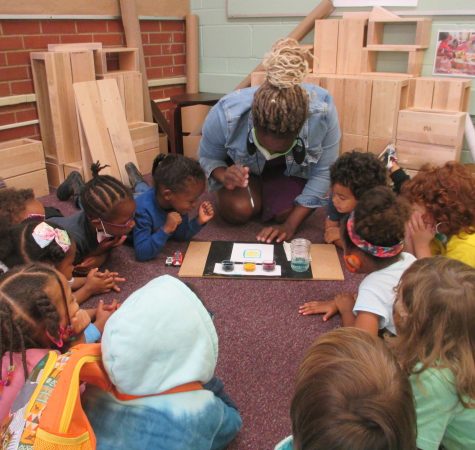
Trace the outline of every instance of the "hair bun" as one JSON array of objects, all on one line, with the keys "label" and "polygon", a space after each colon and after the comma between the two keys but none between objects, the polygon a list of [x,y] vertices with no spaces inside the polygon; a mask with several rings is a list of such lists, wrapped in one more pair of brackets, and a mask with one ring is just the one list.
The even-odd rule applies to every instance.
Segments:
[{"label": "hair bun", "polygon": [[285,38],[277,41],[273,46],[270,52],[264,56],[263,65],[266,71],[266,80],[272,85],[280,89],[292,87],[301,83],[309,71],[308,63],[306,58],[310,53],[308,49],[302,48],[296,40],[292,38]]}]

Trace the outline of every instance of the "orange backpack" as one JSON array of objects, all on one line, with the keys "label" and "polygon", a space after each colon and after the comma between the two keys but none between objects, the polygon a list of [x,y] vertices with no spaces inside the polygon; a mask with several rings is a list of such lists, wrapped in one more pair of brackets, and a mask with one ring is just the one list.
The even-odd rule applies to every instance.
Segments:
[{"label": "orange backpack", "polygon": [[[131,400],[139,397],[119,393],[112,384],[103,366],[100,344],[79,344],[70,349],[66,354],[59,355],[51,350],[33,371],[23,389],[20,393],[14,406],[15,411],[7,417],[0,432],[2,440],[3,448],[25,450],[31,449],[46,450],[93,450],[97,447],[95,435],[82,407],[80,397],[80,382],[89,383],[114,394],[119,400]],[[200,383],[189,383],[156,395],[204,389]],[[23,401],[23,405],[18,406],[18,399],[27,398],[27,402]]]}]

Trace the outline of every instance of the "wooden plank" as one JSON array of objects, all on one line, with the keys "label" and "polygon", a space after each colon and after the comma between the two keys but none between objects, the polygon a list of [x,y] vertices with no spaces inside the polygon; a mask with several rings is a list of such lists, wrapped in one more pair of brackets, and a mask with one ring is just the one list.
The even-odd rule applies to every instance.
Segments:
[{"label": "wooden plank", "polygon": [[419,45],[409,45],[403,44],[405,45],[393,44],[367,44],[366,49],[370,51],[389,52],[411,52],[422,49],[427,48]]},{"label": "wooden plank", "polygon": [[344,19],[339,22],[338,42],[337,65],[337,74],[360,74],[363,70],[364,56],[363,49],[365,38],[367,21],[364,19]]},{"label": "wooden plank", "polygon": [[119,70],[124,71],[138,71],[139,67],[139,56],[137,48],[125,47],[115,47],[113,48],[105,48],[94,50],[94,60],[96,75],[103,75],[109,72],[107,65],[107,60],[110,55],[115,55],[118,59]]},{"label": "wooden plank", "polygon": [[120,178],[125,185],[129,186],[130,184],[128,175],[125,169],[125,165],[129,162],[137,164],[135,153],[131,138],[117,85],[114,80],[98,80],[97,85],[102,105],[102,112],[113,149],[117,166],[119,171]]},{"label": "wooden plank", "polygon": [[419,76],[421,75],[424,56],[424,50],[417,50],[409,52],[408,59],[408,64],[407,73],[409,73],[415,76]]},{"label": "wooden plank", "polygon": [[123,75],[124,83],[125,109],[127,122],[131,122],[144,121],[144,108],[143,101],[142,78],[140,71],[128,71]]},{"label": "wooden plank", "polygon": [[369,136],[368,143],[368,152],[374,153],[375,155],[379,156],[384,149],[390,144],[394,142],[396,142],[392,139],[388,138],[384,138]]},{"label": "wooden plank", "polygon": [[369,135],[373,137],[382,137],[391,139],[395,139],[399,110],[407,108],[408,81],[399,81],[388,79],[378,79],[372,82],[371,110],[370,114]]},{"label": "wooden plank", "polygon": [[[95,73],[93,53],[91,50],[86,50],[84,51],[77,51],[69,53],[70,63],[71,64],[72,82],[95,81]],[[74,104],[74,98],[72,94],[73,106]]]},{"label": "wooden plank", "polygon": [[350,134],[348,133],[343,133],[341,141],[340,154],[351,151],[356,150],[362,152],[367,152],[368,146],[368,136]]},{"label": "wooden plank", "polygon": [[396,144],[398,159],[398,163],[401,167],[415,170],[419,170],[423,165],[428,164],[439,166],[443,165],[446,161],[459,161],[461,150],[458,148],[447,146],[443,146],[410,141],[401,140],[397,139]]},{"label": "wooden plank", "polygon": [[74,52],[78,51],[80,52],[90,50],[96,50],[102,48],[102,43],[98,42],[86,42],[82,43],[78,43],[56,44],[48,44],[48,51],[51,52],[59,51],[62,52]]},{"label": "wooden plank", "polygon": [[42,145],[41,141],[38,141],[26,138],[23,138],[0,143],[0,161],[1,159],[0,174],[0,178],[7,178],[43,169],[45,168],[45,162]]},{"label": "wooden plank", "polygon": [[[96,0],[92,2],[83,2],[75,0],[43,0],[40,2],[36,0],[2,0],[0,10],[0,14],[25,15],[43,14],[52,15],[107,15],[120,16],[119,0]],[[173,0],[172,2],[168,0],[136,0],[138,16],[183,17],[190,12],[189,0]]]},{"label": "wooden plank", "polygon": [[129,123],[128,126],[132,141],[134,149],[136,153],[159,147],[160,147],[158,125],[154,123],[142,122],[136,122],[134,123]]},{"label": "wooden plank", "polygon": [[456,111],[468,111],[468,98],[470,94],[471,84],[471,80],[457,79],[436,79],[434,86],[434,91],[432,108],[437,110]]},{"label": "wooden plank", "polygon": [[328,91],[332,95],[336,109],[338,114],[340,127],[343,127],[344,116],[345,94],[345,78],[342,76],[320,76],[320,86]]},{"label": "wooden plank", "polygon": [[40,170],[8,178],[4,180],[7,187],[12,187],[18,189],[32,188],[36,197],[40,197],[45,196],[49,194],[48,179],[47,181],[46,169],[42,169]]},{"label": "wooden plank", "polygon": [[211,246],[211,242],[202,242],[192,241],[189,245],[185,254],[183,262],[178,273],[178,277],[202,277],[209,252]]},{"label": "wooden plank", "polygon": [[411,141],[429,144],[449,146],[459,149],[462,147],[465,122],[465,113],[446,113],[418,112],[407,110],[401,110],[399,114],[397,130],[397,140]]},{"label": "wooden plank", "polygon": [[430,78],[421,78],[423,77],[411,79],[409,84],[408,105],[411,108],[425,109],[428,110],[432,109],[432,105],[434,90],[434,79]]},{"label": "wooden plank", "polygon": [[379,45],[383,44],[384,40],[384,23],[369,21],[368,25],[367,40],[367,45]]},{"label": "wooden plank", "polygon": [[340,281],[344,280],[344,275],[336,249],[336,247],[332,244],[312,244],[310,249],[311,259],[311,266],[313,279],[318,280],[335,280]]},{"label": "wooden plank", "polygon": [[357,135],[368,135],[372,90],[372,85],[373,81],[368,79],[347,78],[345,81],[345,88],[343,122],[342,132]]},{"label": "wooden plank", "polygon": [[416,27],[415,44],[420,45],[425,48],[428,48],[430,44],[431,32],[432,24],[432,20],[427,18],[420,18],[417,22]]},{"label": "wooden plank", "polygon": [[[86,177],[90,177],[90,168],[87,163],[91,161],[98,161],[103,165],[108,164],[109,167],[104,168],[101,174],[106,174],[121,179],[120,172],[117,164],[106,121],[103,110],[103,104],[99,89],[98,82],[83,82],[74,84],[74,89],[77,109],[81,122],[84,135],[82,144],[83,164],[86,163],[84,170]],[[117,86],[112,80],[102,80],[113,83],[119,96]]]},{"label": "wooden plank", "polygon": [[50,187],[56,188],[63,182],[65,178],[64,171],[64,164],[58,164],[54,161],[46,160],[46,168],[48,183]]},{"label": "wooden plank", "polygon": [[160,149],[158,147],[152,148],[147,150],[136,153],[136,156],[139,170],[143,174],[147,174],[151,173],[153,162],[156,156],[160,153]]},{"label": "wooden plank", "polygon": [[313,72],[316,73],[326,73],[324,74],[336,73],[337,69],[337,56],[338,38],[339,20],[331,19],[319,20],[315,21],[314,48]]}]

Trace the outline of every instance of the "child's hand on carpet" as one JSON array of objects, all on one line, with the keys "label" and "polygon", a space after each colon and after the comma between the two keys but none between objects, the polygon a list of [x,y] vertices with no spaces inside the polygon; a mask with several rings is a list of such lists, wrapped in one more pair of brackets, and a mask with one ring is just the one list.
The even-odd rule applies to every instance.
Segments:
[{"label": "child's hand on carpet", "polygon": [[90,296],[98,294],[107,293],[116,287],[115,278],[110,272],[99,272],[98,268],[93,268],[95,269],[90,270],[87,276],[85,285],[84,286]]},{"label": "child's hand on carpet", "polygon": [[205,201],[200,204],[198,212],[198,224],[203,225],[209,222],[214,216],[214,210],[212,205],[210,201]]},{"label": "child's hand on carpet", "polygon": [[117,283],[126,281],[126,278],[119,276],[121,275],[117,272],[112,272],[106,269],[104,272],[96,272],[96,276],[98,276],[108,280],[112,279],[112,285],[111,289],[115,291],[116,292],[120,292],[121,288],[117,285]]},{"label": "child's hand on carpet", "polygon": [[303,305],[299,307],[299,314],[303,315],[320,314],[324,314],[323,321],[327,321],[329,319],[338,312],[338,308],[335,301],[331,300],[332,301],[313,301],[307,302]]}]

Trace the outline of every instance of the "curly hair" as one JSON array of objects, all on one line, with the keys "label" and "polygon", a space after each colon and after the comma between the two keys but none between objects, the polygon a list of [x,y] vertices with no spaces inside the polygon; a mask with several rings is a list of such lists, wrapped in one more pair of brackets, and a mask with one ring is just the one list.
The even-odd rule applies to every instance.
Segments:
[{"label": "curly hair", "polygon": [[179,154],[160,154],[153,160],[152,173],[154,184],[157,189],[160,184],[174,192],[185,192],[190,181],[197,181],[206,182],[206,176],[198,161],[192,159]]},{"label": "curly hair", "polygon": [[266,80],[255,93],[252,105],[252,115],[255,126],[266,131],[281,135],[295,135],[302,127],[307,117],[309,100],[307,91],[299,85],[308,73],[307,50],[301,48],[296,40],[287,37],[276,42],[269,53],[265,55],[263,63],[266,73]]},{"label": "curly hair", "polygon": [[[42,330],[46,331],[53,337],[59,339],[60,316],[54,302],[49,296],[47,287],[53,281],[59,284],[64,298],[65,294],[60,274],[49,266],[37,263],[16,267],[0,277],[0,356],[3,356],[8,351],[10,355],[10,362],[12,362],[12,352],[21,352],[25,380],[28,375],[26,359],[26,350],[32,348],[41,348],[45,345],[38,340],[38,335]],[[1,370],[2,359],[0,358],[0,374]]]},{"label": "curly hair", "polygon": [[133,199],[132,192],[120,181],[109,175],[99,175],[100,171],[108,166],[101,166],[98,162],[91,164],[91,169],[93,178],[85,184],[80,195],[81,203],[85,213],[91,219],[101,218],[106,220],[117,204],[126,199]]},{"label": "curly hair", "polygon": [[387,171],[383,163],[372,153],[355,151],[347,152],[340,156],[330,168],[330,178],[332,187],[336,183],[348,188],[352,193],[356,199],[359,199],[363,193],[372,188],[378,186],[385,186],[388,184]]},{"label": "curly hair", "polygon": [[2,218],[8,221],[8,223],[13,224],[18,222],[18,218],[25,209],[25,203],[35,198],[34,193],[32,189],[23,189],[8,188],[0,190],[0,219]]},{"label": "curly hair", "polygon": [[382,340],[360,329],[346,327],[334,330],[319,337],[308,350],[298,372],[295,393],[292,400],[290,412],[294,439],[294,448],[300,450],[325,450],[329,449],[350,450],[416,450],[416,416],[410,383],[395,359]]},{"label": "curly hair", "polygon": [[458,162],[448,162],[440,167],[425,167],[413,178],[402,186],[402,194],[412,203],[421,204],[436,223],[444,223],[445,234],[449,237],[464,232],[471,234],[475,232],[475,178],[467,168]]},{"label": "curly hair", "polygon": [[[428,368],[449,368],[454,377],[456,390],[460,401],[466,407],[475,408],[475,327],[473,321],[475,314],[475,269],[459,261],[440,256],[429,258],[423,258],[416,261],[403,274],[398,287],[395,309],[395,322],[397,330],[397,337],[392,345],[402,368],[409,374],[419,374]],[[398,319],[401,306],[404,313],[404,319]],[[415,369],[418,363],[422,364],[420,368]]]}]

